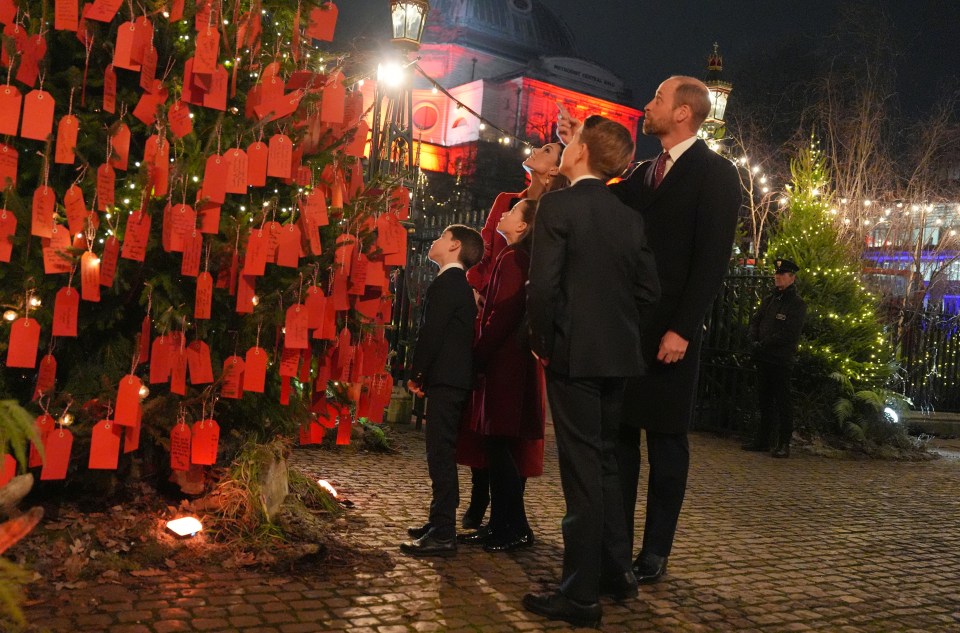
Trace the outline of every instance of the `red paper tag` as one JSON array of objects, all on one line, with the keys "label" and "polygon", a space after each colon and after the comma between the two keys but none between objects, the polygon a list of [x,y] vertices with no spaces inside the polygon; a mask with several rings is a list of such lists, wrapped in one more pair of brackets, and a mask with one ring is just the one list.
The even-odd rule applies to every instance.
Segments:
[{"label": "red paper tag", "polygon": [[168,109],[168,120],[171,132],[180,139],[193,131],[192,121],[188,104],[182,100],[178,100]]},{"label": "red paper tag", "polygon": [[253,187],[261,187],[266,185],[267,170],[269,151],[267,144],[260,142],[256,142],[247,147],[247,185]]},{"label": "red paper tag", "polygon": [[294,304],[288,308],[286,312],[284,346],[289,349],[304,349],[309,348],[308,313],[306,307],[301,304]]},{"label": "red paper tag", "polygon": [[136,376],[132,374],[128,374],[120,379],[118,390],[117,401],[114,417],[114,422],[119,425],[124,426],[131,426],[136,425],[139,418],[141,405],[140,391],[143,385],[140,379]]},{"label": "red paper tag", "polygon": [[310,12],[308,25],[306,29],[307,36],[318,40],[329,41],[333,40],[338,14],[338,10],[336,6],[333,2],[326,2],[321,7],[315,8]]},{"label": "red paper tag", "polygon": [[[149,43],[143,51],[140,73],[140,87],[147,92],[154,92],[156,85],[156,73],[158,61],[158,50]],[[171,129],[173,128],[171,122]]]},{"label": "red paper tag", "polygon": [[151,384],[169,382],[174,360],[175,349],[169,335],[163,335],[153,340],[151,347],[151,360],[149,380]]},{"label": "red paper tag", "polygon": [[257,347],[253,347],[248,350],[245,358],[243,388],[244,391],[250,391],[263,394],[265,385],[266,369],[268,358],[266,351],[262,348]]},{"label": "red paper tag", "polygon": [[214,202],[221,204],[225,201],[226,185],[226,163],[220,155],[215,154],[207,158],[204,174],[201,196]]},{"label": "red paper tag", "polygon": [[145,258],[149,237],[151,221],[151,217],[147,214],[141,211],[135,211],[129,218],[124,237],[121,255],[122,258],[143,262]]},{"label": "red paper tag", "polygon": [[[65,206],[69,230],[74,234],[83,233],[86,227],[86,222],[89,212],[86,206],[82,189],[74,183],[67,191],[64,196],[64,206]],[[35,195],[35,207],[36,205],[36,197],[44,187],[40,187]]]},{"label": "red paper tag", "polygon": [[213,278],[211,273],[204,271],[198,275],[197,280],[194,318],[198,319],[210,319],[211,315],[213,286]]},{"label": "red paper tag", "polygon": [[144,317],[142,322],[141,329],[138,339],[139,353],[139,364],[147,363],[150,359],[151,345],[151,322],[149,314]]},{"label": "red paper tag", "polygon": [[22,102],[22,95],[15,86],[5,85],[0,88],[0,134],[16,136],[18,132]]},{"label": "red paper tag", "polygon": [[185,276],[197,277],[199,274],[202,256],[203,242],[203,234],[195,230],[186,238],[181,269],[181,274]]},{"label": "red paper tag", "polygon": [[42,395],[50,395],[54,392],[56,380],[57,362],[52,354],[47,354],[40,360],[40,366],[34,392],[32,399],[35,400]]},{"label": "red paper tag", "polygon": [[43,255],[45,274],[51,274],[70,273],[72,269],[73,259],[68,250],[72,245],[67,228],[59,225],[55,225],[48,240],[44,238]]},{"label": "red paper tag", "polygon": [[186,350],[179,346],[172,351],[172,364],[170,386],[170,392],[183,396],[186,395],[187,369],[188,360]]},{"label": "red paper tag", "polygon": [[78,0],[56,0],[55,7],[55,21],[54,26],[55,30],[64,30],[76,32],[78,30],[79,22]]},{"label": "red paper tag", "polygon": [[81,257],[81,298],[85,301],[100,302],[100,258],[96,256],[92,251],[86,251]]},{"label": "red paper tag", "polygon": [[123,427],[124,431],[124,440],[123,453],[128,454],[138,449],[140,436],[142,426],[141,422],[142,414],[142,408],[137,412],[139,413],[136,425]]},{"label": "red paper tag", "polygon": [[0,188],[5,188],[10,185],[15,184],[17,180],[18,154],[16,150],[9,146],[4,144],[0,144]]},{"label": "red paper tag", "polygon": [[282,227],[277,221],[272,221],[265,224],[263,230],[268,234],[267,259],[266,258],[267,263],[275,263],[276,261],[277,251],[279,247]]},{"label": "red paper tag", "polygon": [[134,71],[140,71],[140,67],[139,63],[134,63],[131,59],[137,29],[135,23],[128,21],[119,25],[114,48],[113,67]]},{"label": "red paper tag", "polygon": [[104,70],[104,82],[103,105],[103,109],[108,112],[112,113],[116,112],[117,77],[113,66],[111,63]]},{"label": "red paper tag", "polygon": [[194,423],[192,431],[191,456],[191,460],[193,464],[202,465],[212,465],[216,463],[219,437],[219,425],[214,420],[208,419]]},{"label": "red paper tag", "polygon": [[24,116],[21,132],[22,137],[35,140],[46,141],[52,132],[55,102],[50,93],[40,90],[33,90],[24,97],[24,107],[29,116]]},{"label": "red paper tag", "polygon": [[100,285],[106,288],[112,287],[118,263],[120,248],[119,242],[115,236],[111,235],[106,238],[100,265]]},{"label": "red paper tag", "polygon": [[42,480],[60,480],[65,479],[69,462],[72,447],[73,437],[69,429],[61,428],[47,432],[44,448],[43,466],[40,478]]},{"label": "red paper tag", "polygon": [[337,427],[337,432],[336,445],[349,445],[350,443],[353,420],[345,411],[340,415]]},{"label": "red paper tag", "polygon": [[[41,446],[46,444],[46,435],[55,428],[55,420],[50,416],[45,414],[37,417],[34,426],[37,436],[39,437]],[[32,468],[43,465],[43,459],[36,445],[31,440],[28,467]]]},{"label": "red paper tag", "polygon": [[105,163],[98,168],[97,173],[97,209],[102,212],[107,211],[109,207],[114,206],[115,200],[115,183],[116,179],[114,170],[110,164]]},{"label": "red paper tag", "polygon": [[93,4],[84,8],[84,18],[98,21],[106,23],[112,22],[122,4],[122,0],[95,0]]},{"label": "red paper tag", "polygon": [[52,326],[52,335],[62,337],[77,337],[78,314],[80,297],[80,293],[70,287],[63,287],[56,293]]},{"label": "red paper tag", "polygon": [[276,134],[270,138],[267,171],[268,176],[286,179],[290,178],[292,163],[292,153],[293,149],[291,140],[286,135],[280,134]]},{"label": "red paper tag", "polygon": [[296,377],[298,371],[301,351],[298,349],[283,348],[278,372],[281,377]]},{"label": "red paper tag", "polygon": [[110,159],[110,165],[116,169],[127,170],[128,164],[131,135],[129,127],[126,124],[120,123],[113,132],[109,140],[112,147],[112,153]]},{"label": "red paper tag", "polygon": [[267,260],[269,248],[269,232],[263,229],[251,229],[247,244],[247,248],[244,259],[243,276],[262,276],[265,271],[265,265]]},{"label": "red paper tag", "polygon": [[248,159],[245,151],[238,148],[228,149],[224,156],[226,166],[225,173],[225,191],[228,193],[247,194]]},{"label": "red paper tag", "polygon": [[121,439],[119,427],[109,420],[102,420],[94,426],[92,431],[88,469],[95,469],[115,470],[118,465]]},{"label": "red paper tag", "polygon": [[277,265],[286,267],[297,268],[299,265],[299,258],[301,246],[301,232],[299,228],[296,224],[292,223],[282,227],[279,233],[279,240],[276,259]]},{"label": "red paper tag", "polygon": [[211,77],[210,89],[203,95],[202,104],[205,107],[222,111],[226,110],[229,76],[224,66],[220,65]]},{"label": "red paper tag", "polygon": [[367,137],[370,131],[369,126],[365,120],[361,120],[357,126],[351,141],[344,149],[345,155],[359,158],[365,156],[365,149],[367,142]]},{"label": "red paper tag", "polygon": [[4,486],[15,476],[16,472],[17,463],[14,457],[7,453],[3,458],[2,465],[0,465],[0,489]]},{"label": "red paper tag", "polygon": [[0,262],[9,263],[12,255],[13,241],[16,232],[17,220],[13,212],[9,212],[5,209],[0,210]]},{"label": "red paper tag", "polygon": [[340,124],[344,117],[346,91],[342,84],[343,76],[338,72],[332,83],[325,86],[323,90],[322,103],[320,117],[322,121],[329,123]]},{"label": "red paper tag", "polygon": [[310,286],[307,291],[307,297],[305,303],[308,314],[308,328],[313,329],[321,327],[324,319],[326,298],[321,288],[317,286]]},{"label": "red paper tag", "polygon": [[14,321],[11,325],[6,366],[11,367],[32,368],[36,367],[36,360],[39,343],[40,327],[36,320],[29,318],[23,317]]},{"label": "red paper tag", "polygon": [[170,23],[172,23],[183,19],[183,16],[185,0],[171,0],[168,19]]},{"label": "red paper tag", "polygon": [[256,277],[243,274],[238,276],[237,291],[237,303],[236,312],[240,314],[248,314],[252,313],[254,308],[253,299],[255,295],[255,283]]},{"label": "red paper tag", "polygon": [[191,442],[192,434],[189,426],[183,423],[180,423],[175,425],[171,432],[170,447],[171,469],[175,471],[189,471],[191,462]]},{"label": "red paper tag", "polygon": [[[51,238],[54,225],[54,219],[56,203],[56,196],[54,190],[48,186],[42,185],[35,190],[33,197],[31,231],[31,235],[47,238]],[[80,231],[83,227],[81,222]]]},{"label": "red paper tag", "polygon": [[211,202],[203,202],[198,204],[197,212],[199,223],[199,232],[207,234],[218,234],[219,230],[221,211],[221,206]]},{"label": "red paper tag", "polygon": [[187,347],[187,360],[191,385],[197,385],[213,383],[214,379],[209,346],[202,341],[194,341]]},{"label": "red paper tag", "polygon": [[242,398],[243,392],[242,388],[245,362],[240,356],[231,356],[224,361],[222,375],[221,395],[225,398],[234,399],[238,399]]},{"label": "red paper tag", "polygon": [[195,39],[196,44],[193,69],[193,72],[199,74],[211,74],[216,72],[219,52],[220,36],[218,29],[214,26],[208,26],[200,30]]}]

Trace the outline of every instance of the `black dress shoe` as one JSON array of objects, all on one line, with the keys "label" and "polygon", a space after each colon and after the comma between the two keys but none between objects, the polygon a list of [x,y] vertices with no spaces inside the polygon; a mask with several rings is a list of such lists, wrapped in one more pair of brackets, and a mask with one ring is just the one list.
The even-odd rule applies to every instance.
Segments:
[{"label": "black dress shoe", "polygon": [[522,603],[525,609],[552,620],[561,620],[577,626],[588,627],[599,627],[602,613],[599,602],[589,603],[581,603],[568,598],[558,591],[553,593],[536,594],[530,593],[523,597]]},{"label": "black dress shoe", "polygon": [[493,532],[488,525],[483,525],[478,529],[470,533],[458,534],[456,539],[459,543],[473,545],[483,545],[489,543],[495,538]]},{"label": "black dress shoe", "polygon": [[495,539],[485,544],[484,549],[487,553],[509,552],[532,547],[534,543],[534,537],[532,531],[529,530],[521,535],[503,539]]},{"label": "black dress shoe", "polygon": [[428,533],[419,539],[399,545],[402,553],[414,556],[421,556],[450,557],[455,555],[457,551],[457,542],[455,538],[441,539],[436,538],[436,529],[431,529]]},{"label": "black dress shoe", "polygon": [[667,557],[658,556],[653,554],[641,553],[633,563],[633,573],[638,584],[651,584],[656,582],[665,574],[667,567]]},{"label": "black dress shoe", "polygon": [[619,602],[637,597],[639,594],[637,579],[632,572],[627,572],[614,577],[601,577],[599,586],[599,590],[601,595],[610,597]]},{"label": "black dress shoe", "polygon": [[429,522],[420,527],[413,527],[407,528],[407,532],[410,537],[415,540],[421,538],[427,534],[432,527]]}]

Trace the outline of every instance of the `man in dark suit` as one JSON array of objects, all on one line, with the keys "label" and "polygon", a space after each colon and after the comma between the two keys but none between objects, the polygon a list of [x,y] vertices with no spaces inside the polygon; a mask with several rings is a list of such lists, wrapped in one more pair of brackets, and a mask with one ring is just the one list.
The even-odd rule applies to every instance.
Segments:
[{"label": "man in dark suit", "polygon": [[696,134],[711,108],[707,87],[697,79],[677,76],[664,81],[644,110],[643,133],[658,137],[664,152],[655,160],[641,165],[631,177],[610,187],[614,194],[642,214],[649,242],[655,254],[662,294],[642,335],[643,355],[649,366],[648,374],[628,384],[618,457],[631,542],[640,468],[640,429],[645,428],[650,469],[642,547],[632,567],[639,583],[656,582],[665,572],[686,488],[689,459],[687,432],[691,424],[696,395],[703,320],[720,287],[730,259],[741,198],[739,178],[733,163],[711,150]]},{"label": "man in dark suit", "polygon": [[419,396],[429,395],[425,434],[428,468],[432,486],[432,497],[429,520],[424,526],[408,529],[408,533],[414,540],[400,545],[401,552],[417,556],[450,556],[456,553],[455,511],[460,501],[456,460],[456,444],[462,410],[473,383],[473,361],[472,350],[476,309],[473,292],[466,280],[465,271],[479,261],[483,253],[483,239],[477,231],[463,225],[450,225],[431,246],[428,257],[440,267],[438,276],[428,288],[412,362],[412,376],[407,385],[409,390]]},{"label": "man in dark suit", "polygon": [[571,180],[572,187],[543,196],[536,222],[528,286],[528,309],[532,349],[546,369],[547,391],[556,433],[561,479],[567,511],[562,524],[564,540],[563,572],[558,592],[526,595],[522,603],[529,611],[582,626],[598,625],[602,615],[598,599],[601,592],[622,600],[637,595],[637,585],[630,568],[631,553],[627,535],[615,452],[626,378],[643,373],[640,332],[641,311],[660,295],[652,252],[647,248],[642,219],[606,189],[605,180],[621,174],[634,152],[633,140],[625,127],[602,117],[589,117],[568,146],[561,161],[561,172]]}]

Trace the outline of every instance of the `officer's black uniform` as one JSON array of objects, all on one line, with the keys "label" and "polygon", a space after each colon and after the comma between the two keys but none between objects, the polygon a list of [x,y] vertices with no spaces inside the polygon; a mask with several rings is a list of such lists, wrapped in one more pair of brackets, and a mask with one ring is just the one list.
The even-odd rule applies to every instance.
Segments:
[{"label": "officer's black uniform", "polygon": [[[773,293],[764,298],[759,308],[750,321],[750,337],[753,344],[753,355],[757,368],[761,423],[759,431],[753,442],[744,447],[749,450],[768,450],[771,433],[776,428],[777,436],[774,457],[788,457],[793,428],[790,380],[797,347],[806,314],[806,305],[796,292],[796,285],[792,284],[783,290],[775,289]],[[778,259],[776,263],[776,273],[796,273],[800,268],[790,260]]]}]

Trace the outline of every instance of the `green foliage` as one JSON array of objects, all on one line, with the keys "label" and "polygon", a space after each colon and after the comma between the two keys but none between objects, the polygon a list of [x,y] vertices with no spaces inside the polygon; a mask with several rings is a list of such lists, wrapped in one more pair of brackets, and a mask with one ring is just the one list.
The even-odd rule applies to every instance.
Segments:
[{"label": "green foliage", "polygon": [[343,514],[343,508],[332,494],[317,484],[317,482],[309,478],[297,469],[290,469],[288,475],[291,494],[297,496],[303,503],[307,507],[314,510],[319,510],[332,515],[338,516]]},{"label": "green foliage", "polygon": [[849,378],[841,373],[833,373],[830,377],[835,383],[836,400],[833,407],[836,434],[859,445],[892,445],[904,448],[910,444],[905,427],[891,420],[883,410],[888,406],[895,408],[905,408],[906,402],[898,394],[884,389],[868,390],[855,390],[853,384]]},{"label": "green foliage", "polygon": [[24,616],[20,608],[23,596],[19,588],[30,580],[30,573],[13,563],[0,556],[0,626],[6,621],[21,625],[26,623]]},{"label": "green foliage", "polygon": [[0,405],[0,464],[2,464],[3,457],[8,454],[13,454],[19,464],[26,464],[27,460],[26,450],[29,441],[34,441],[41,453],[42,447],[34,427],[34,417],[14,400],[1,400]]},{"label": "green foliage", "polygon": [[[831,417],[830,408],[834,406],[828,386],[831,374],[839,374],[849,382],[851,391],[872,392],[881,389],[892,373],[893,353],[876,312],[876,300],[860,282],[860,263],[854,250],[841,240],[830,211],[831,198],[830,179],[823,156],[812,142],[791,162],[792,184],[788,189],[789,205],[773,228],[766,261],[782,257],[795,261],[802,269],[797,278],[798,291],[807,304],[808,312],[798,355],[798,386],[810,399],[799,407],[814,420],[826,420]],[[845,407],[841,412],[849,420]]]}]

